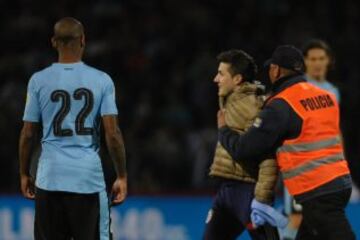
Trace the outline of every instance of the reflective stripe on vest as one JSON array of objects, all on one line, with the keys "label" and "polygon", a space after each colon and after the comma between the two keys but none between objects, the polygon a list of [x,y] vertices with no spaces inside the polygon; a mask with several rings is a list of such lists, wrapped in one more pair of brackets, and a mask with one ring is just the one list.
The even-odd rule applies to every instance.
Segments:
[{"label": "reflective stripe on vest", "polygon": [[341,139],[340,136],[336,136],[336,137],[320,141],[309,143],[305,143],[289,144],[281,146],[281,147],[276,151],[285,153],[300,152],[306,152],[311,151],[318,150],[329,147],[334,146],[341,143]]},{"label": "reflective stripe on vest", "polygon": [[308,162],[293,169],[285,171],[282,171],[282,175],[284,179],[289,179],[298,176],[298,175],[314,169],[323,165],[329,164],[344,160],[344,156],[343,153],[339,153],[322,158],[312,160]]}]

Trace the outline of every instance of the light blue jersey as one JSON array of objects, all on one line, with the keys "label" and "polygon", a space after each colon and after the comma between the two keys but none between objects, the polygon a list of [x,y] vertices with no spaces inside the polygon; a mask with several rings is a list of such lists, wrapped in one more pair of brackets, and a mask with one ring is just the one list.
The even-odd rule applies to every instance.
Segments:
[{"label": "light blue jersey", "polygon": [[325,81],[320,82],[310,78],[311,77],[306,76],[307,81],[312,84],[324,90],[326,90],[332,93],[336,96],[336,100],[337,99],[339,103],[340,101],[340,94],[338,88],[331,83],[325,80]]},{"label": "light blue jersey", "polygon": [[71,64],[65,64],[55,63],[41,71],[34,74],[29,81],[26,106],[23,120],[30,122],[40,122],[43,128],[42,149],[37,172],[36,187],[51,191],[65,191],[79,193],[90,193],[99,192],[105,189],[105,182],[101,162],[98,154],[99,148],[99,129],[101,116],[118,114],[115,99],[115,91],[112,79],[105,73],[80,62]]}]

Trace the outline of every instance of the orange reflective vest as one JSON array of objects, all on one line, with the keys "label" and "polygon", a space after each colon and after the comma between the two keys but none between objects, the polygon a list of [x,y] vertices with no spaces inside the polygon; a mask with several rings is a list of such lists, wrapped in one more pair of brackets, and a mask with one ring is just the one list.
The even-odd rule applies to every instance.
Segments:
[{"label": "orange reflective vest", "polygon": [[339,108],[335,98],[332,94],[306,82],[302,82],[293,85],[276,95],[270,101],[277,99],[282,99],[286,101],[302,120],[302,127],[300,135],[295,139],[285,140],[282,145],[277,151],[277,159],[284,183],[291,195],[296,195],[304,193],[314,189],[340,176],[349,174],[349,169],[344,156],[339,125]]}]

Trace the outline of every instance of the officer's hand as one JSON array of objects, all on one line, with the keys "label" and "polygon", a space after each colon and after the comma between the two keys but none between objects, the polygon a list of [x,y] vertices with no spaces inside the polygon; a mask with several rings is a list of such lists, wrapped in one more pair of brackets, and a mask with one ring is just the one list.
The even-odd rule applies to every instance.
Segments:
[{"label": "officer's hand", "polygon": [[114,183],[112,189],[112,195],[111,193],[112,199],[112,205],[117,205],[122,203],[125,199],[127,195],[127,178],[125,177],[122,178],[118,177]]},{"label": "officer's hand", "polygon": [[217,124],[219,129],[225,126],[226,126],[225,119],[225,109],[220,109],[217,114]]},{"label": "officer's hand", "polygon": [[29,176],[25,175],[21,175],[21,190],[24,197],[30,199],[34,199],[35,197],[35,188],[33,178]]}]

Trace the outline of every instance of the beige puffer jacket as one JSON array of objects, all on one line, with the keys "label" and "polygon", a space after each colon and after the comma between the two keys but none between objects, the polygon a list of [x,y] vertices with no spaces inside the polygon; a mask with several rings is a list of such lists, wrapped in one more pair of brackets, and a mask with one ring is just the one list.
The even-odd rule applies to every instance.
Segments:
[{"label": "beige puffer jacket", "polygon": [[[236,163],[218,141],[213,162],[210,169],[210,176],[214,176],[229,179],[256,183],[255,193],[255,197],[259,202],[269,203],[273,201],[275,184],[277,180],[278,172],[276,161],[273,159],[269,159],[262,161],[258,166],[254,163],[238,160]],[[226,124],[232,129],[240,133],[246,131],[253,123],[263,104],[263,96],[258,96],[256,92],[260,85],[244,82],[224,100],[223,106],[226,110],[225,115]]]}]

